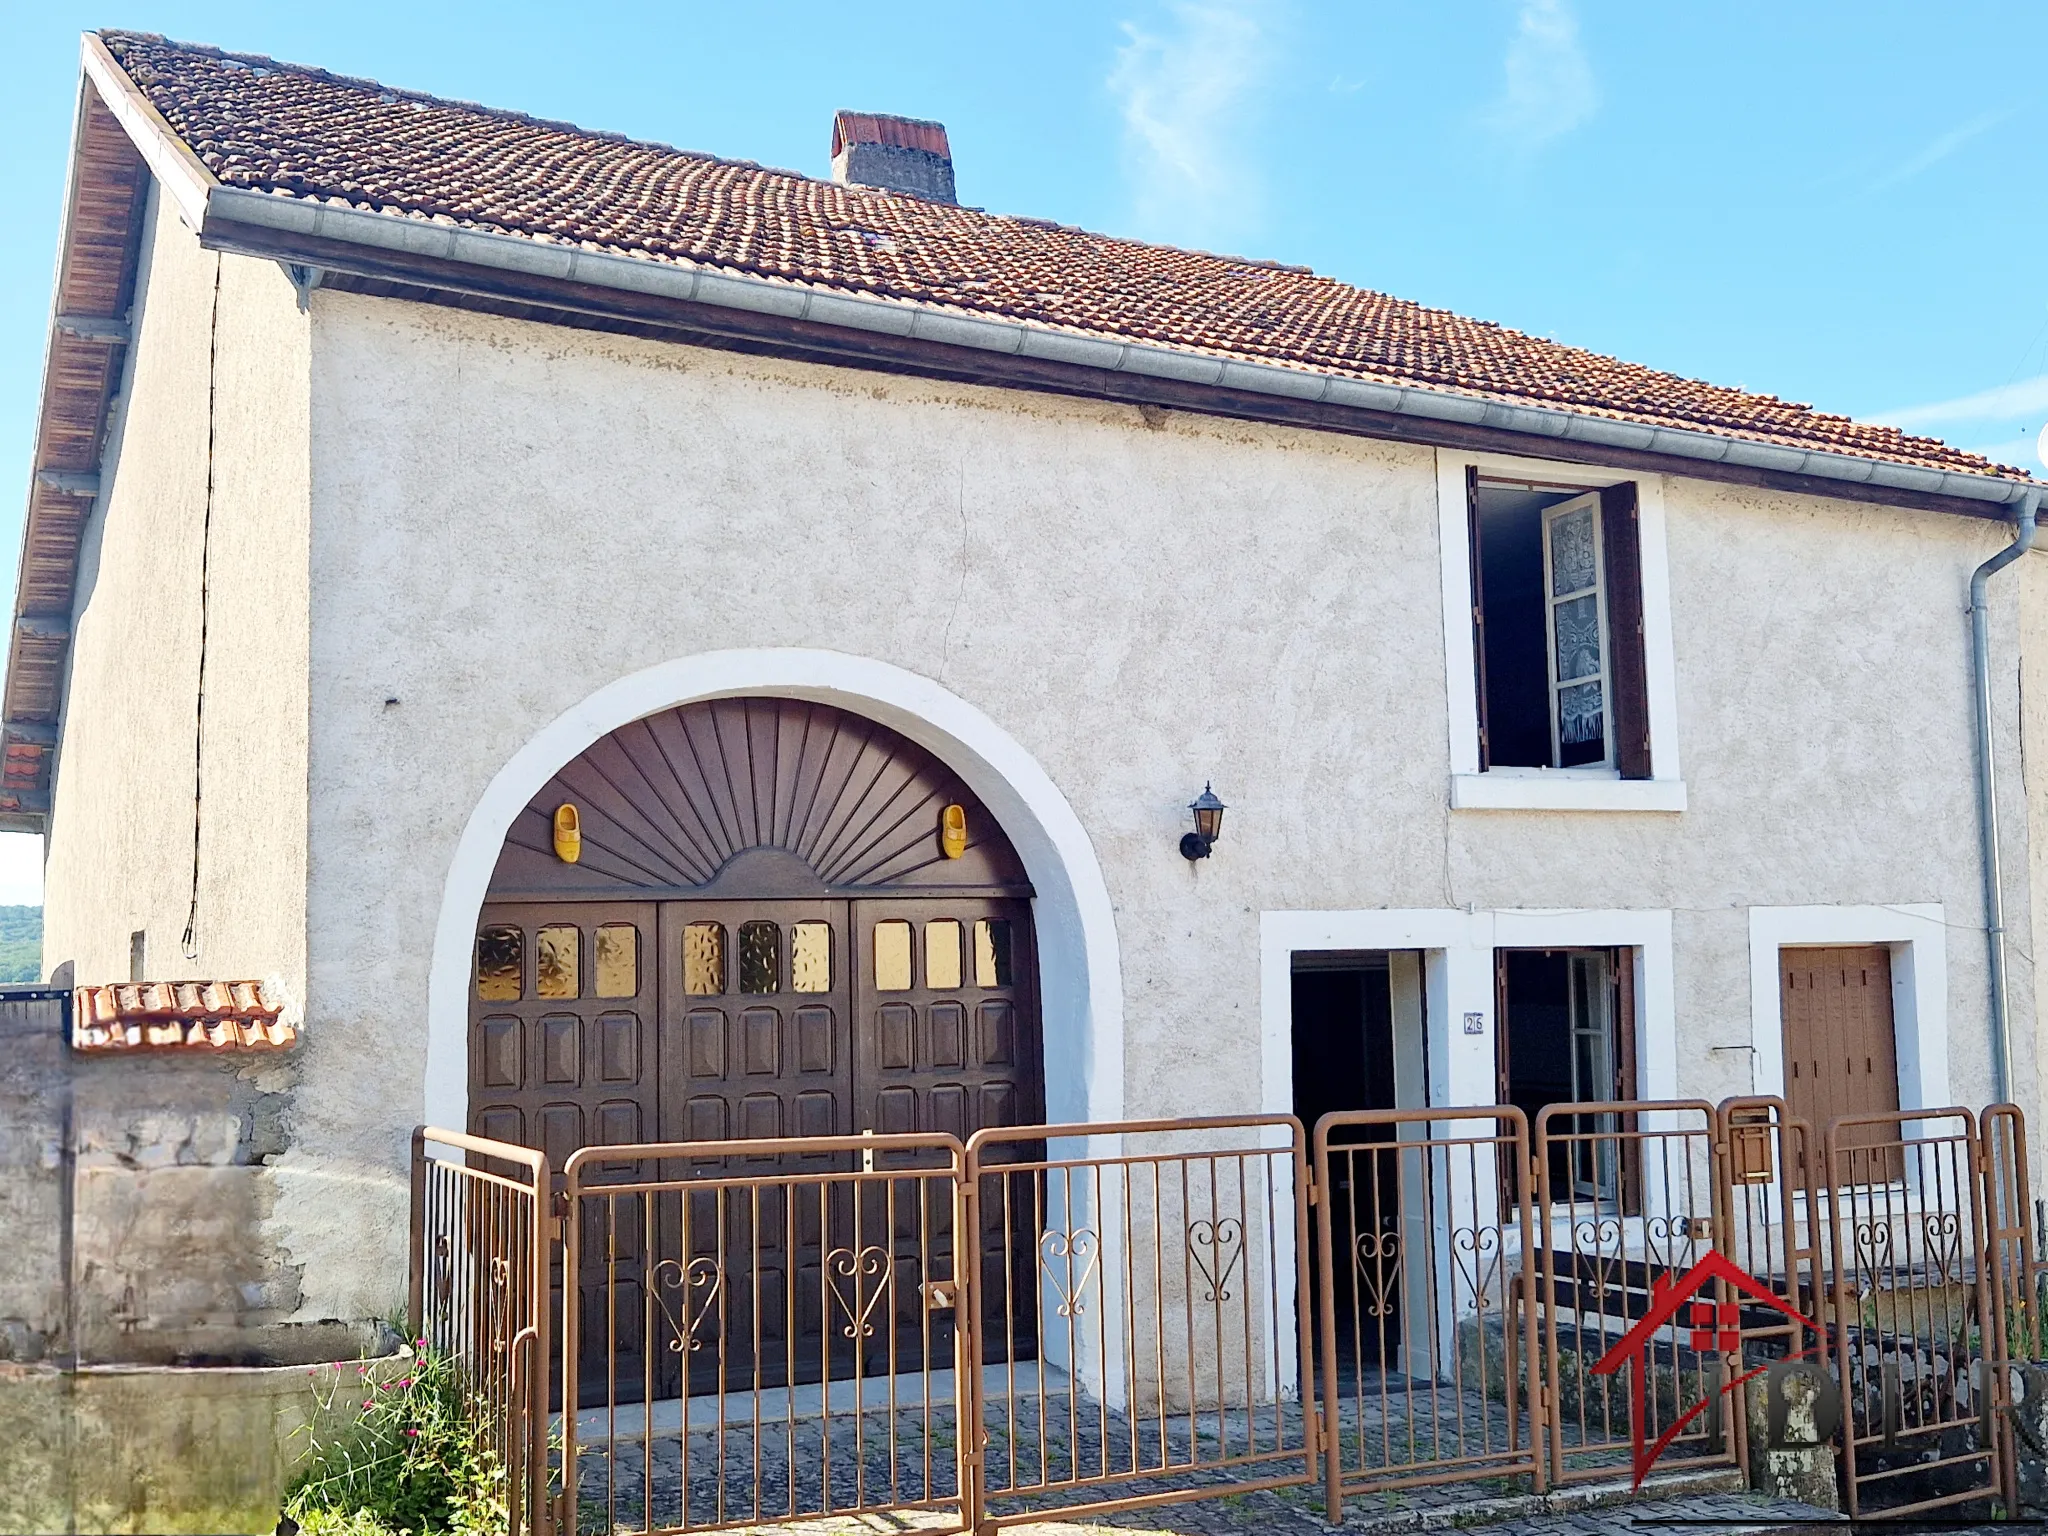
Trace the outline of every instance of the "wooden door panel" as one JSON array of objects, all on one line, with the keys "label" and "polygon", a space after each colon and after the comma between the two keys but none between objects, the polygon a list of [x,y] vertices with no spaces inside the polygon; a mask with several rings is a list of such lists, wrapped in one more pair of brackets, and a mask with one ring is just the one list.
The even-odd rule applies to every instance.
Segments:
[{"label": "wooden door panel", "polygon": [[[861,1132],[946,1132],[964,1140],[983,1126],[1034,1123],[1043,1116],[1035,961],[1028,902],[967,898],[929,901],[521,902],[486,907],[472,992],[471,1127],[480,1134],[543,1148],[556,1169],[586,1145],[830,1136]],[[921,1281],[951,1272],[951,1205],[934,1184],[886,1179],[859,1187],[748,1185],[586,1201],[582,1215],[580,1404],[637,1400],[650,1370],[655,1397],[776,1385],[952,1363],[953,1320],[925,1310]],[[713,1161],[595,1163],[590,1179],[830,1172],[852,1167],[843,1155],[772,1152]],[[990,1215],[984,1250],[1018,1302],[1033,1306],[1034,1217],[1022,1209]],[[600,998],[595,933],[623,926],[635,935],[630,992]],[[909,986],[874,986],[874,923],[908,924]],[[692,924],[716,926],[719,965],[686,975],[685,937]],[[802,979],[794,946],[797,923],[824,925],[827,961],[808,929]],[[976,924],[1002,925],[1008,940],[999,968],[988,934],[978,955]],[[1018,1312],[991,1337],[1030,1336],[1036,1318]],[[877,1306],[884,1285],[896,1327],[853,1309]],[[604,989],[621,990],[615,946]]]},{"label": "wooden door panel", "polygon": [[[664,903],[661,909],[661,1027],[657,1046],[661,1140],[690,1142],[846,1135],[853,1130],[849,954],[843,901]],[[775,1187],[735,1185],[722,1198],[709,1190],[694,1193],[657,1216],[659,1250],[684,1264],[711,1261],[723,1287],[723,1385],[729,1391],[817,1380],[840,1352],[826,1347],[818,1301],[805,1301],[806,1273],[816,1280],[836,1231],[845,1227],[844,1192],[800,1185],[792,1199]],[[673,1176],[745,1178],[839,1166],[829,1155],[767,1152],[664,1169]],[[708,1347],[668,1351],[662,1393],[679,1390],[680,1357],[688,1356],[690,1393],[714,1392],[720,1385],[721,1353]],[[798,924],[825,924],[829,939],[822,967],[814,948],[800,977],[796,949]],[[691,929],[705,936],[715,927],[723,965],[685,963]],[[792,1336],[786,1290],[790,1273],[798,1275],[798,1302]],[[762,939],[772,930],[772,959]]]},{"label": "wooden door panel", "polygon": [[[949,1133],[964,1141],[981,1128],[1035,1124],[1043,1120],[1041,1050],[1030,904],[996,897],[856,902],[853,907],[855,968],[854,1099],[861,1127],[889,1133]],[[1035,1327],[1037,1229],[1031,1212],[983,1208],[985,1359],[1028,1358]],[[920,1228],[898,1229],[891,1240],[897,1264],[919,1257]],[[954,1344],[950,1317],[939,1313],[927,1347],[948,1358]],[[949,1212],[937,1215],[922,1229],[925,1241],[952,1240]],[[894,928],[884,944],[877,936],[884,924],[907,927],[908,967],[903,967],[904,928]],[[1013,1354],[1005,1342],[1014,1334],[1020,1344]],[[1027,1142],[1012,1155],[1033,1155]]]},{"label": "wooden door panel", "polygon": [[[1899,1106],[1889,950],[1884,945],[1781,948],[1780,965],[1785,1094],[1789,1111],[1821,1132],[1838,1116],[1894,1112]],[[1850,1128],[1841,1145],[1879,1148],[1900,1141],[1900,1127],[1893,1123]],[[1864,1172],[1895,1178],[1903,1173],[1897,1156],[1856,1159],[1859,1180]]]},{"label": "wooden door panel", "polygon": [[[655,1088],[640,1045],[655,1016],[656,908],[650,903],[567,901],[488,904],[480,919],[477,961],[471,981],[470,1129],[482,1136],[538,1148],[548,1155],[558,1189],[567,1157],[587,1144],[637,1141],[652,1118]],[[602,1304],[604,1249],[586,1244],[581,1286],[584,1305]],[[640,1378],[637,1290],[632,1311],[634,1323],[620,1339],[619,1373]],[[582,1395],[602,1388],[602,1350],[587,1348],[579,1364]],[[552,1304],[559,1307],[562,1278],[558,1253],[551,1265]],[[630,932],[630,964],[618,938]]]}]

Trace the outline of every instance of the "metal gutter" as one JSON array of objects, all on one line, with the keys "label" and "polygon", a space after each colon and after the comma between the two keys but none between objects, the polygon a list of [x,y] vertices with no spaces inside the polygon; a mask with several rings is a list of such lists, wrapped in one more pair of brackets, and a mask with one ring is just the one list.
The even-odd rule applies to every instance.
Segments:
[{"label": "metal gutter", "polygon": [[1995,1100],[2003,1102],[2012,1098],[2012,1067],[2006,938],[1995,765],[1994,718],[1988,625],[1988,578],[2017,561],[2035,546],[2041,488],[2030,488],[2017,509],[2015,540],[1977,567],[1970,582],[1970,612],[1977,743],[1977,794],[1985,900],[1991,1047]]},{"label": "metal gutter", "polygon": [[2015,503],[2035,488],[2025,481],[1887,462],[1846,453],[1790,447],[1696,430],[1649,426],[1593,414],[1506,402],[1424,386],[1356,379],[1275,364],[1221,358],[1207,353],[1099,337],[910,301],[857,294],[719,268],[630,257],[215,184],[206,192],[202,239],[232,239],[230,226],[238,225],[473,267],[1036,360],[1515,433],[1523,436],[2000,505]]}]

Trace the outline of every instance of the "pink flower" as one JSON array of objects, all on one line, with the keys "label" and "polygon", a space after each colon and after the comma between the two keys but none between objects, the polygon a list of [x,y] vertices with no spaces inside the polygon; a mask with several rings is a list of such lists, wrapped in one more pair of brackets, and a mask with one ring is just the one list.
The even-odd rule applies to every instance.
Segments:
[{"label": "pink flower", "polygon": [[417,1347],[425,1348],[429,1341],[424,1337],[422,1337],[417,1340]]},{"label": "pink flower", "polygon": [[409,1388],[412,1383],[412,1378],[405,1378],[400,1380],[397,1384],[400,1388]]},{"label": "pink flower", "polygon": [[405,1432],[410,1437],[416,1437],[419,1433],[419,1429],[408,1427]]}]

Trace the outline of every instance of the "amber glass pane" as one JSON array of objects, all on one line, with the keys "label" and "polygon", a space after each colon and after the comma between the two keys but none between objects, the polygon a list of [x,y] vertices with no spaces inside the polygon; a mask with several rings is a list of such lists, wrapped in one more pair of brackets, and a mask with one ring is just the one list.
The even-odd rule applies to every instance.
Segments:
[{"label": "amber glass pane", "polygon": [[523,937],[520,929],[512,926],[494,926],[481,930],[477,943],[477,981],[479,998],[486,1001],[515,1001],[521,998],[523,990]]},{"label": "amber glass pane", "polygon": [[831,927],[824,921],[803,921],[793,925],[791,943],[791,988],[796,993],[823,993],[831,990]]},{"label": "amber glass pane", "polygon": [[975,984],[983,989],[1012,986],[1011,927],[1009,920],[997,919],[976,920],[974,931],[974,954]]},{"label": "amber glass pane", "polygon": [[912,987],[911,926],[907,921],[891,920],[877,923],[874,929],[874,978],[877,991],[906,991]]},{"label": "amber glass pane", "polygon": [[715,922],[693,922],[685,928],[683,940],[684,987],[686,994],[696,996],[715,996],[723,994],[726,988],[725,933],[723,926]]},{"label": "amber glass pane", "polygon": [[543,999],[576,999],[580,994],[579,979],[579,930],[572,926],[551,926],[540,929],[537,936],[536,965],[536,996]]},{"label": "amber glass pane", "polygon": [[639,988],[637,969],[637,929],[633,924],[604,924],[596,929],[593,942],[593,963],[596,996],[602,998],[623,998],[637,995]]},{"label": "amber glass pane", "polygon": [[778,925],[770,921],[756,920],[741,924],[738,931],[738,956],[739,992],[746,994],[771,994],[779,991],[779,958],[780,937]]},{"label": "amber glass pane", "polygon": [[961,954],[961,924],[952,918],[927,922],[925,933],[925,967],[927,988],[933,990],[952,990],[960,987],[962,977]]}]

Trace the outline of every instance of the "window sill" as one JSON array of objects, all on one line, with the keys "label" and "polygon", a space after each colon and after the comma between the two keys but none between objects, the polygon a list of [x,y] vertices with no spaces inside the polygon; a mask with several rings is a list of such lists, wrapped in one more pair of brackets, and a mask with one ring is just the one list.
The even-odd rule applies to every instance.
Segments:
[{"label": "window sill", "polygon": [[1686,789],[1683,780],[1624,780],[1609,776],[1579,776],[1568,770],[1542,773],[1454,773],[1451,783],[1451,805],[1454,809],[1654,812],[1674,813],[1686,810]]}]

